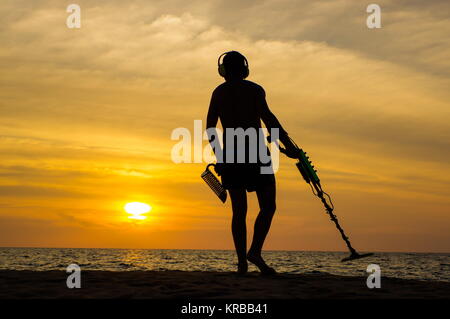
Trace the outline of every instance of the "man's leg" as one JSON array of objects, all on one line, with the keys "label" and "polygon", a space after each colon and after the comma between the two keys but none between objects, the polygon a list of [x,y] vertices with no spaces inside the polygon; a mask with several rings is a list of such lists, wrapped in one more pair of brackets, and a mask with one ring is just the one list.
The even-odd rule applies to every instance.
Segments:
[{"label": "man's leg", "polygon": [[261,256],[262,248],[266,237],[269,231],[276,208],[276,185],[274,183],[256,190],[258,200],[260,208],[260,211],[255,222],[253,238],[252,244],[248,253],[248,260],[255,264],[264,273],[272,273],[276,272],[271,268],[267,266]]},{"label": "man's leg", "polygon": [[247,263],[246,252],[247,245],[246,226],[247,202],[247,196],[245,188],[238,188],[236,189],[230,189],[229,192],[232,204],[233,217],[232,218],[232,233],[235,247],[238,258],[240,269],[242,272],[246,272],[246,267]]}]

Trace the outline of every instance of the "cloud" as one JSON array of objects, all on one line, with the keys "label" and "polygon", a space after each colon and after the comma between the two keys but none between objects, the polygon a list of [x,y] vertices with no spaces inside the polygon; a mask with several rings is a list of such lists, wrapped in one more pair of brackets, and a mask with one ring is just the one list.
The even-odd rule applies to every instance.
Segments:
[{"label": "cloud", "polygon": [[447,13],[450,9],[450,4],[444,0],[426,1],[406,1],[384,0],[376,2],[381,7],[382,17],[382,30],[371,30],[367,28],[365,22],[367,17],[366,8],[369,3],[349,0],[317,1],[288,1],[241,1],[213,2],[217,5],[210,11],[216,24],[243,32],[255,39],[291,41],[309,41],[328,44],[333,47],[354,51],[373,59],[392,62],[409,68],[444,77],[448,77],[450,68],[450,41],[447,35],[450,27]]},{"label": "cloud", "polygon": [[53,197],[64,198],[68,197],[85,198],[90,196],[89,194],[81,193],[73,191],[67,191],[69,190],[47,187],[39,187],[16,185],[2,185],[0,188],[0,196],[5,197],[28,197],[26,198],[35,197]]},{"label": "cloud", "polygon": [[[365,4],[350,0],[319,1],[151,1],[80,1],[82,12],[82,27],[78,30],[66,29],[65,4],[55,0],[29,2],[18,0],[1,2],[0,53],[0,150],[3,156],[0,171],[2,195],[12,205],[15,198],[42,201],[43,197],[77,199],[91,193],[83,202],[84,208],[120,198],[149,195],[170,216],[169,207],[179,210],[174,216],[206,216],[215,205],[213,196],[207,197],[198,175],[205,165],[174,165],[170,159],[170,132],[177,127],[192,128],[193,120],[205,118],[211,92],[221,80],[217,74],[217,55],[230,49],[241,50],[250,60],[250,78],[265,87],[270,106],[293,138],[314,155],[322,177],[338,190],[358,190],[360,194],[389,192],[389,196],[403,198],[404,193],[423,194],[423,203],[415,205],[425,211],[425,202],[436,193],[441,205],[445,205],[450,173],[448,164],[450,132],[449,121],[449,40],[448,1],[381,1],[383,29],[370,31],[365,25]],[[285,161],[278,178],[285,191],[286,216],[295,216],[298,195],[285,186],[295,182]],[[89,221],[96,220],[95,214],[87,208],[80,213]],[[405,217],[409,210],[403,207],[395,213]],[[358,212],[349,206],[350,215],[358,216]],[[341,197],[354,200],[349,194],[342,192]]]}]

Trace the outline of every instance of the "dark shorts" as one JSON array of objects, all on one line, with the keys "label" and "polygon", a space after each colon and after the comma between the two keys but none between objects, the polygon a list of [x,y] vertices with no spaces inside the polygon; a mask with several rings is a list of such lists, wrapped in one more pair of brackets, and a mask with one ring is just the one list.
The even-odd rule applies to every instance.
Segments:
[{"label": "dark shorts", "polygon": [[275,176],[273,173],[269,174],[261,174],[261,166],[257,164],[224,164],[223,172],[221,177],[222,183],[225,189],[239,188],[243,188],[250,192],[254,191],[260,188],[270,185],[275,184]]}]

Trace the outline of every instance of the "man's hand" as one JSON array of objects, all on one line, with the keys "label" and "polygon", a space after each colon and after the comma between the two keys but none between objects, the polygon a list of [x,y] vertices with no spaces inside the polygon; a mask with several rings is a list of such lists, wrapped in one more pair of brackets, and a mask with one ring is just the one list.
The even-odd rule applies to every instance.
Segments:
[{"label": "man's hand", "polygon": [[[280,139],[280,142],[286,147],[284,148],[279,145],[280,152],[291,158],[298,158],[300,155],[300,150],[288,137],[286,132]],[[267,138],[268,143],[275,142],[277,141],[272,141],[270,134]]]},{"label": "man's hand", "polygon": [[285,146],[286,147],[282,149],[280,146],[280,151],[290,158],[298,158],[300,154],[300,150],[299,149],[291,140],[287,138],[283,138],[283,146]]},{"label": "man's hand", "polygon": [[281,148],[280,146],[280,151],[284,154],[290,158],[298,159],[296,158],[298,158],[300,154],[299,149],[294,146],[290,146],[287,148]]},{"label": "man's hand", "polygon": [[221,176],[224,170],[224,163],[216,163],[214,167],[214,169],[217,175],[220,176]]}]

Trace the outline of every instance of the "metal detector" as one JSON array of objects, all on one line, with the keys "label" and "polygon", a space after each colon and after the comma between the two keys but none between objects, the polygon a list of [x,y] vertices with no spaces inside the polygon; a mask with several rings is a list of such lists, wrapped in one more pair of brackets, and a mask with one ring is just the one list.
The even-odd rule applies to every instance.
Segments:
[{"label": "metal detector", "polygon": [[[335,224],[347,246],[351,255],[341,260],[342,262],[349,261],[373,255],[372,253],[359,254],[352,246],[348,238],[345,234],[338,221],[337,216],[333,213],[334,207],[331,198],[327,193],[323,191],[317,172],[309,159],[306,152],[297,146],[293,140],[289,138],[296,148],[294,151],[288,151],[277,144],[281,153],[287,155],[292,158],[296,158],[298,161],[296,165],[306,183],[310,185],[312,191],[315,196],[319,197],[325,207],[327,213]],[[325,195],[327,196],[329,203],[328,203],[324,196]]]}]

